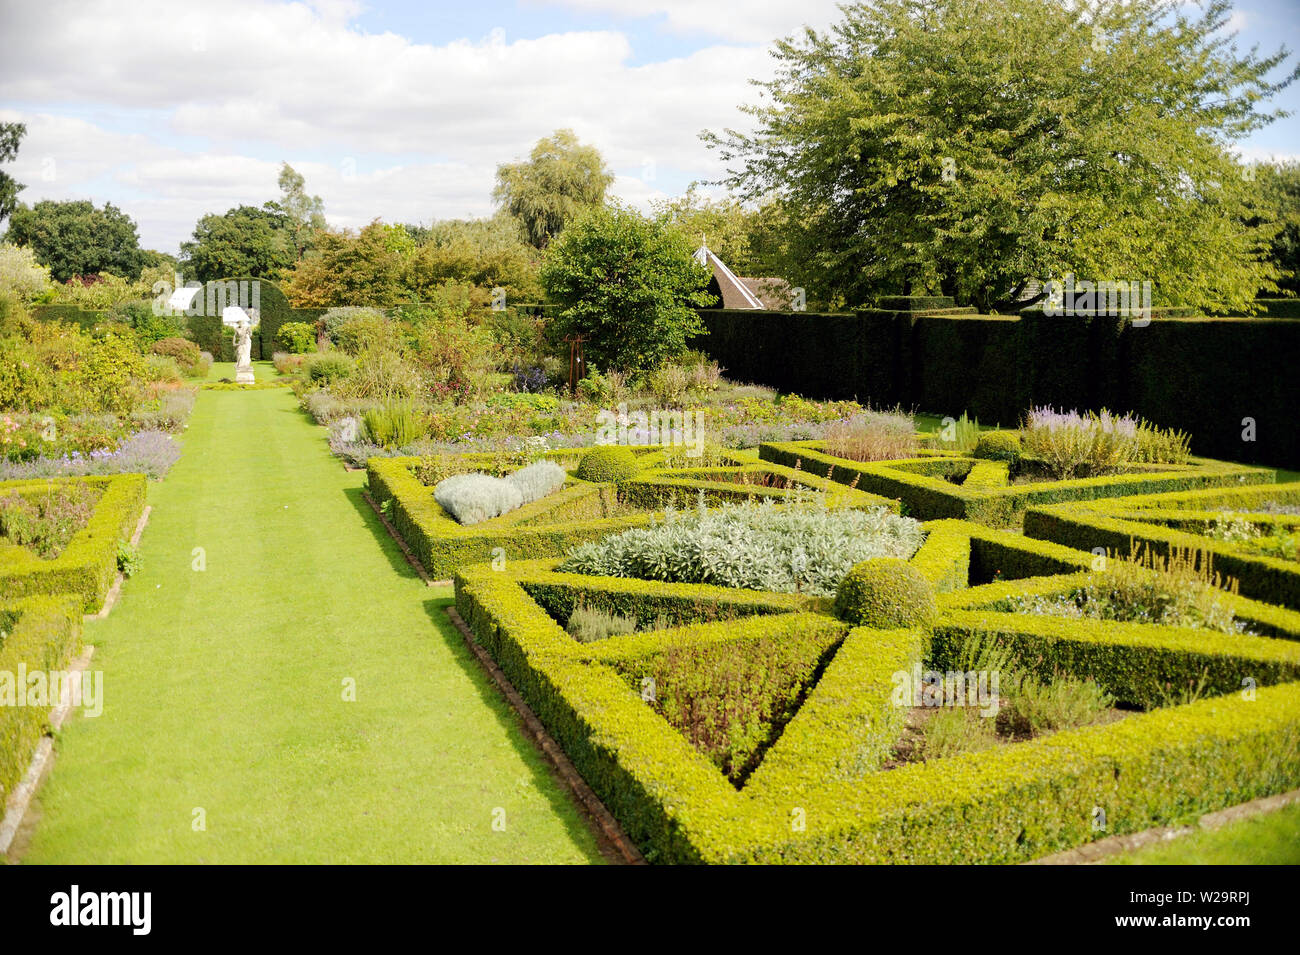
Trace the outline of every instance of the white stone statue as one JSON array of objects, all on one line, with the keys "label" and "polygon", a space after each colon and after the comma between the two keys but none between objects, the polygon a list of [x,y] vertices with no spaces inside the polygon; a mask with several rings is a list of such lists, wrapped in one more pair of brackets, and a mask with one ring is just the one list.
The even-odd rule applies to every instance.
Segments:
[{"label": "white stone statue", "polygon": [[254,319],[240,307],[230,306],[223,309],[223,323],[231,326],[234,331],[234,339],[236,366],[236,383],[253,383],[255,378],[251,363],[251,335]]}]

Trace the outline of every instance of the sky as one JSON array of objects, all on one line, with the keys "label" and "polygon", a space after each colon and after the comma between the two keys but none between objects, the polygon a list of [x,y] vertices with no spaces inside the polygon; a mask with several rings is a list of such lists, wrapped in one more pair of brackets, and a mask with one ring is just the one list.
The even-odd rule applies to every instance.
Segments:
[{"label": "sky", "polygon": [[[203,214],[276,199],[278,166],[285,160],[306,177],[309,192],[322,196],[330,225],[357,229],[372,219],[415,223],[492,214],[495,166],[524,158],[538,139],[566,126],[599,149],[616,175],[612,194],[640,208],[722,173],[716,157],[699,139],[700,130],[747,126],[738,105],[757,99],[749,80],[771,75],[770,43],[807,25],[825,29],[839,16],[834,0],[492,0],[434,2],[223,0],[0,0],[0,122],[26,122],[29,131],[8,171],[27,186],[19,199],[87,199],[118,205],[138,223],[142,246],[174,254]],[[1232,22],[1239,46],[1300,50],[1300,0],[1239,0]],[[1247,159],[1300,157],[1299,114],[1256,133],[1242,148]],[[1274,102],[1300,114],[1298,83]]]}]

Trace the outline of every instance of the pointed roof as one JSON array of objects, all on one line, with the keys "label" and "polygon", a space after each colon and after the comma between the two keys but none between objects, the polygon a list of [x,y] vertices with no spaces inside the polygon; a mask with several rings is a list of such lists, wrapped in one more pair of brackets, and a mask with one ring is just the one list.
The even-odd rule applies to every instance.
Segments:
[{"label": "pointed roof", "polygon": [[707,246],[702,237],[702,244],[694,254],[694,259],[700,264],[710,268],[719,287],[723,308],[753,309],[763,309],[768,308],[747,284],[733,273]]}]

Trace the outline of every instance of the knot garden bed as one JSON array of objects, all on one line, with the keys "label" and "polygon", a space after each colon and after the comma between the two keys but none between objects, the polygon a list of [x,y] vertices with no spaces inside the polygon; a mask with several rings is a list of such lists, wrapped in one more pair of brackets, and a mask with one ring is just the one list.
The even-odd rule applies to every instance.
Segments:
[{"label": "knot garden bed", "polygon": [[57,556],[45,558],[25,547],[13,545],[6,540],[0,554],[0,600],[32,595],[69,593],[78,595],[86,612],[94,612],[102,606],[118,572],[118,544],[129,540],[143,512],[147,488],[146,475],[133,473],[121,475],[41,479],[0,482],[0,499],[12,495],[34,500],[62,488],[78,487],[87,489],[97,497],[88,518],[75,532]]},{"label": "knot garden bed", "polygon": [[[434,500],[434,489],[418,478],[419,457],[370,458],[367,467],[370,494],[432,579],[448,579],[462,566],[502,558],[512,561],[560,555],[575,544],[600,539],[617,531],[649,525],[667,507],[690,507],[702,499],[709,505],[757,499],[791,501],[817,495],[833,506],[860,508],[883,507],[898,513],[898,501],[850,487],[793,468],[727,455],[723,464],[706,467],[673,467],[668,462],[669,449],[652,446],[636,448],[638,471],[623,481],[591,482],[570,474],[560,490],[493,519],[470,525],[460,524]],[[580,449],[548,452],[543,457],[572,471],[584,452]],[[472,453],[454,457],[467,464],[489,468],[494,456]]]},{"label": "knot garden bed", "polygon": [[1185,464],[1134,465],[1124,473],[1068,480],[1046,480],[1014,484],[1007,463],[932,448],[920,450],[916,457],[868,462],[856,461],[826,453],[823,441],[771,442],[760,444],[759,459],[837,480],[867,492],[901,500],[906,515],[922,520],[957,518],[995,526],[1017,526],[1027,508],[1056,503],[1208,488],[1273,483],[1275,471],[1192,456]]},{"label": "knot garden bed", "polygon": [[[647,858],[664,863],[827,862],[991,863],[1024,861],[1110,835],[1139,831],[1294,787],[1300,782],[1300,613],[1225,594],[1238,616],[1268,635],[1214,633],[1188,628],[1042,616],[1002,610],[1009,596],[1065,594],[1089,577],[1093,554],[964,521],[941,520],[926,524],[927,538],[910,562],[938,591],[938,615],[928,628],[885,630],[851,626],[830,615],[826,598],[556,572],[557,560],[515,561],[498,570],[485,563],[460,569],[455,578],[457,609],[472,631]],[[889,754],[905,728],[907,708],[894,697],[901,676],[925,667],[952,669],[967,642],[991,637],[1016,649],[1040,671],[1092,678],[1129,711],[1122,718],[971,753],[889,767]],[[579,644],[560,622],[579,605],[660,621],[658,629]],[[709,707],[745,716],[748,735],[721,740],[731,761],[718,762]],[[699,685],[700,661],[726,661],[730,689]],[[1200,699],[1171,703],[1168,688],[1198,683]]]},{"label": "knot garden bed", "polygon": [[[1095,548],[1124,552],[1133,544],[1144,545],[1163,556],[1180,549],[1210,553],[1215,568],[1238,581],[1241,595],[1300,610],[1300,557],[1293,550],[1280,555],[1262,552],[1258,542],[1285,536],[1290,544],[1300,537],[1300,481],[1282,484],[1263,484],[1140,495],[1121,499],[1073,502],[1030,508],[1024,516],[1025,535],[1091,551]],[[1228,533],[1213,533],[1226,524]]]}]

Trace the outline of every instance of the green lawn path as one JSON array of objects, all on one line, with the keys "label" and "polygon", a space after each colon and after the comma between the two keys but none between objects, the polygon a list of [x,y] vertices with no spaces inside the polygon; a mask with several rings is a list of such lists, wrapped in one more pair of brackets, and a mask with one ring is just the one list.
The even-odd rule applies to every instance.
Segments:
[{"label": "green lawn path", "polygon": [[[577,863],[601,861],[592,832],[444,615],[450,591],[428,588],[415,576],[362,498],[364,473],[344,471],[288,389],[200,392],[177,466],[163,483],[150,485],[151,518],[142,541],[144,569],[126,584],[121,600],[106,620],[87,623],[87,639],[97,645],[92,667],[104,672],[106,706],[99,718],[76,717],[62,730],[55,767],[39,798],[40,817],[24,860],[31,863],[405,863],[426,862]],[[345,679],[355,680],[356,702],[343,701]],[[207,830],[195,831],[195,811],[202,809]],[[504,832],[492,827],[497,809],[504,810]],[[201,546],[207,569],[191,569]],[[208,380],[234,372],[219,364]]]},{"label": "green lawn path", "polygon": [[1123,854],[1110,861],[1114,864],[1141,865],[1300,865],[1300,805],[1292,804],[1281,809],[1236,821],[1219,829],[1194,832],[1164,843]]}]

